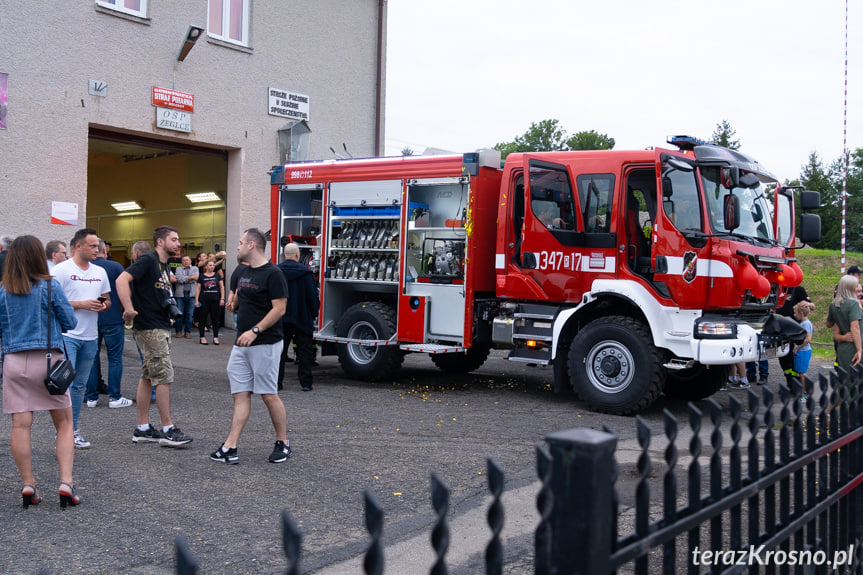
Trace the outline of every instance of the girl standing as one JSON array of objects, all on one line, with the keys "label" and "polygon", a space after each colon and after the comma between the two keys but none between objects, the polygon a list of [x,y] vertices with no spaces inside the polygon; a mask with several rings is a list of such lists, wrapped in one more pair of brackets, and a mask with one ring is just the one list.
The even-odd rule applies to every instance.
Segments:
[{"label": "girl standing", "polygon": [[199,275],[196,297],[196,307],[200,308],[199,323],[199,330],[200,342],[203,346],[208,344],[205,334],[205,327],[209,316],[213,330],[213,345],[219,345],[219,328],[221,312],[221,307],[225,305],[224,282],[219,274],[215,273],[215,264],[213,260],[209,260],[205,265],[204,272]]}]

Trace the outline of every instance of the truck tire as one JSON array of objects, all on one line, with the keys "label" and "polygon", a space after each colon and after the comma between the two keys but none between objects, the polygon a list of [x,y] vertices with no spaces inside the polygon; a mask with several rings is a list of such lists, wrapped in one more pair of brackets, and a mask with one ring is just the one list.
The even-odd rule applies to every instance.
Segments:
[{"label": "truck tire", "polygon": [[569,349],[568,364],[571,383],[579,399],[587,403],[593,410],[616,415],[628,415],[643,410],[654,402],[662,391],[665,375],[659,351],[654,347],[648,328],[638,320],[624,316],[611,316],[595,320],[587,325],[576,334]]},{"label": "truck tire", "polygon": [[729,366],[716,365],[712,366],[706,366],[699,364],[691,368],[683,370],[668,370],[664,394],[670,397],[692,401],[704,399],[716,393],[727,379],[729,371]]},{"label": "truck tire", "polygon": [[482,366],[488,357],[490,352],[490,347],[486,345],[477,345],[469,349],[464,353],[451,353],[432,355],[431,358],[433,363],[440,369],[445,372],[454,373],[468,373],[477,369]]},{"label": "truck tire", "polygon": [[[344,371],[350,378],[366,381],[377,381],[394,377],[399,370],[404,357],[397,346],[384,346],[372,347],[355,344],[338,343],[337,348],[338,359]],[[362,302],[349,307],[337,323],[336,330],[337,336],[368,340],[388,340],[396,331],[395,311],[381,302]]]}]

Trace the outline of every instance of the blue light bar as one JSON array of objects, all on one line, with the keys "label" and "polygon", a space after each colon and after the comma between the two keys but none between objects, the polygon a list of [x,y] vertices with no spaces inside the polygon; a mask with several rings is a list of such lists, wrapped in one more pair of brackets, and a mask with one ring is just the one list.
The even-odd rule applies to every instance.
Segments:
[{"label": "blue light bar", "polygon": [[667,143],[677,146],[679,149],[684,151],[693,150],[695,146],[704,145],[711,145],[710,142],[691,136],[685,135],[676,135],[667,137]]}]

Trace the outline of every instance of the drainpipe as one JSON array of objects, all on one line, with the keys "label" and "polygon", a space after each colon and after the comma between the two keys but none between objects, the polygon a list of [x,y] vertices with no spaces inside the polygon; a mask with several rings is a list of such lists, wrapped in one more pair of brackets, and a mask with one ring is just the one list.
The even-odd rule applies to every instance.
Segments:
[{"label": "drainpipe", "polygon": [[384,87],[383,83],[385,62],[385,28],[386,6],[387,0],[379,0],[378,13],[377,50],[376,91],[375,118],[375,156],[384,156],[383,138],[384,106]]}]

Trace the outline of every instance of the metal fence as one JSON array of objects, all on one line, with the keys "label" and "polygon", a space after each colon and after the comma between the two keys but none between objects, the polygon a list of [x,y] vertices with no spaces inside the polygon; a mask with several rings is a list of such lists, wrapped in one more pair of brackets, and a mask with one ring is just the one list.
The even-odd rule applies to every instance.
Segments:
[{"label": "metal fence", "polygon": [[[537,470],[541,483],[536,502],[539,517],[534,540],[535,574],[686,573],[863,573],[863,370],[855,370],[851,378],[821,377],[806,403],[800,403],[800,384],[780,388],[778,395],[764,387],[760,397],[749,390],[745,405],[730,395],[727,411],[712,399],[688,407],[688,423],[683,427],[671,413],[664,411],[664,436],[659,437],[663,463],[651,450],[652,433],[642,418],[636,418],[639,455],[634,470],[627,470],[616,459],[617,437],[608,430],[574,429],[551,434],[546,440],[548,447],[537,446]],[[497,463],[488,460],[489,490],[493,499],[488,510],[489,542],[485,549],[485,572],[489,575],[504,573],[501,534],[505,511],[500,501],[505,478]],[[429,572],[433,575],[447,574],[449,492],[433,473],[431,490],[436,519],[430,536],[436,559]],[[367,575],[384,573],[383,510],[370,491],[365,492],[365,521],[370,540],[362,568]],[[300,574],[301,535],[287,511],[282,512],[283,541],[289,575]],[[177,574],[196,574],[199,567],[184,538],[177,537]],[[627,493],[617,475],[624,470],[636,474],[633,493]],[[705,446],[701,432],[709,433],[709,444]],[[685,450],[677,444],[688,440]]]}]

